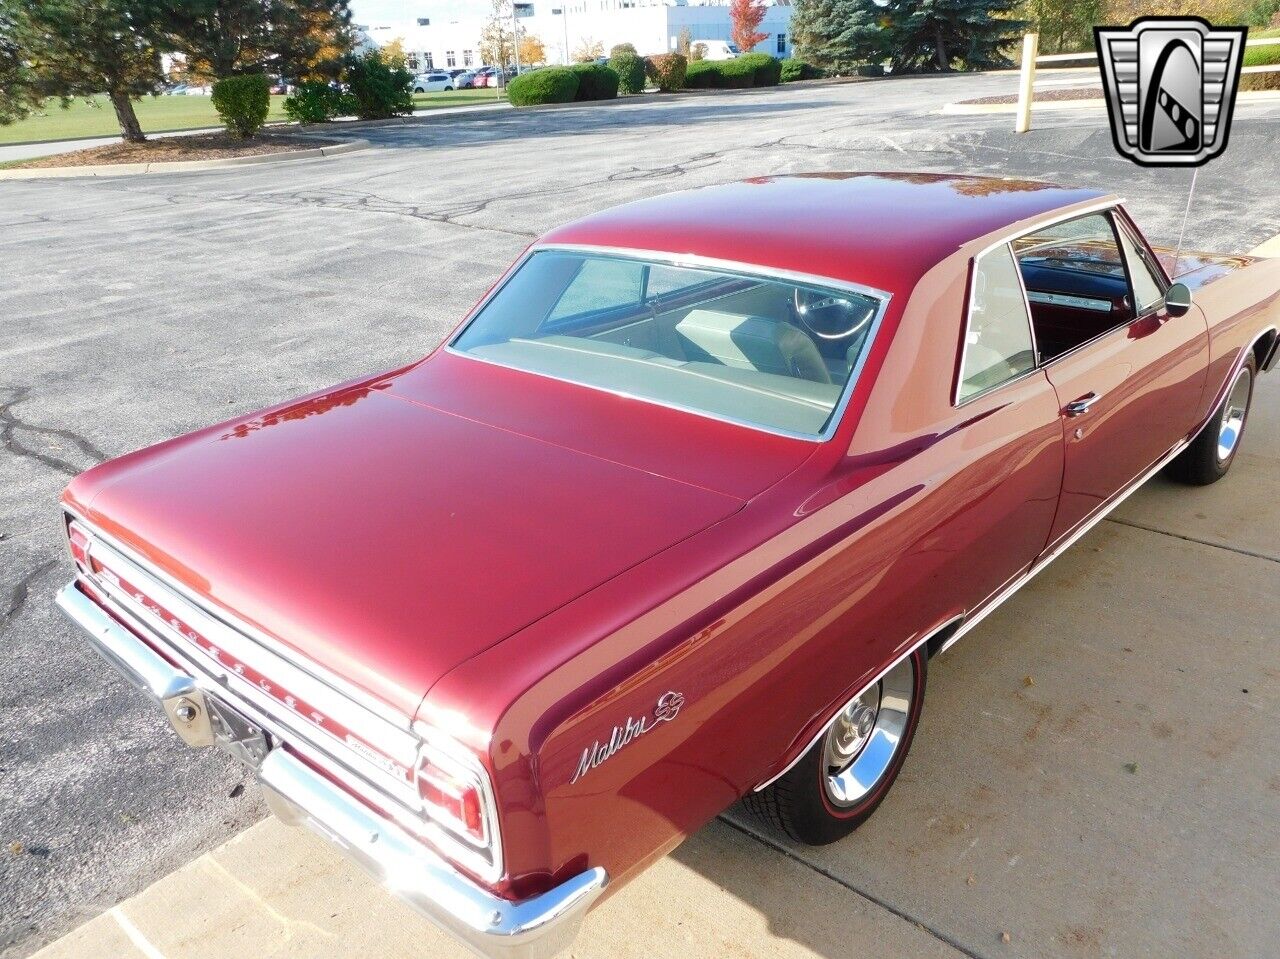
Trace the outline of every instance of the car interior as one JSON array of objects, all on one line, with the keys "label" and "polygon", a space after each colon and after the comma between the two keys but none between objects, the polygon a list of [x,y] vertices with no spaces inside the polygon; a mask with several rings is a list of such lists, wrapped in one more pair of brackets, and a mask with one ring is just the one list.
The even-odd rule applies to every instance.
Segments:
[{"label": "car interior", "polygon": [[535,253],[452,345],[480,358],[773,429],[810,435],[822,433],[855,367],[880,306],[879,298],[733,274],[620,258],[553,251]]},{"label": "car interior", "polygon": [[1053,226],[1015,240],[1012,245],[1019,264],[1041,361],[1046,361],[1067,352],[1116,327],[1130,323],[1162,298],[1161,274],[1146,247],[1132,237],[1127,226],[1100,212]]}]

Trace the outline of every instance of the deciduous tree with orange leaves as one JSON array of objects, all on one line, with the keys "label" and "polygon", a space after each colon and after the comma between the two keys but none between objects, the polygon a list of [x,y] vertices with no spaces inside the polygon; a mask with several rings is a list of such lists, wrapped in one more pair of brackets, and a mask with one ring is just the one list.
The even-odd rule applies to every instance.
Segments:
[{"label": "deciduous tree with orange leaves", "polygon": [[760,32],[757,29],[765,16],[766,8],[762,0],[731,0],[730,13],[732,26],[731,37],[742,53],[750,52],[758,43],[768,38],[768,34]]}]

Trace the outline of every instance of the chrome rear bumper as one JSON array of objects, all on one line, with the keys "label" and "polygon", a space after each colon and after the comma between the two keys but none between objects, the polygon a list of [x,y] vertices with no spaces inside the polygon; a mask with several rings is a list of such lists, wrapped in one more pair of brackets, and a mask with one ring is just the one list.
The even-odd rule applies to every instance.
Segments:
[{"label": "chrome rear bumper", "polygon": [[[585,914],[608,884],[604,869],[593,868],[538,896],[518,902],[501,899],[471,880],[433,851],[278,745],[255,767],[270,809],[287,824],[305,827],[323,837],[441,929],[449,932],[478,954],[489,959],[549,959],[571,944]],[[57,594],[57,605],[89,634],[95,649],[133,685],[159,703],[176,726],[174,711],[178,704],[203,695],[194,678],[174,667],[78,589],[73,582]]]}]

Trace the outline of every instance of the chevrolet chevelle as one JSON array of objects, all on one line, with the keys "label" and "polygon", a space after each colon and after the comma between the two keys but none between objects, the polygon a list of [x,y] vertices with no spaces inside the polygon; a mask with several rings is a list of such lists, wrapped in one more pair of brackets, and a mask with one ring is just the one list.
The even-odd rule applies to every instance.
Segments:
[{"label": "chevrolet chevelle", "polygon": [[62,499],[77,574],[58,599],[108,661],[157,701],[188,744],[221,746],[254,768],[274,812],[327,838],[436,923],[485,956],[546,957],[567,946],[588,909],[738,799],[798,841],[830,843],[869,817],[898,775],[921,714],[928,660],[962,636],[1158,470],[1200,485],[1224,476],[1238,451],[1258,373],[1276,364],[1280,261],[1153,250],[1116,197],[1031,182],[920,174],[837,174],[765,178],[632,203],[557,229],[533,244],[445,342],[424,360],[135,452],[78,476]]}]

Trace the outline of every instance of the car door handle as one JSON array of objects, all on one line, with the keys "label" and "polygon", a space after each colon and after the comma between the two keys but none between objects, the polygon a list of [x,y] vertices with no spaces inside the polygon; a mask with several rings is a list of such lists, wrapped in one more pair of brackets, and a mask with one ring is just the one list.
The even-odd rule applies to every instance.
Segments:
[{"label": "car door handle", "polygon": [[1070,402],[1064,407],[1063,412],[1067,417],[1077,417],[1083,415],[1089,411],[1093,405],[1101,399],[1102,395],[1095,392],[1090,392]]}]

